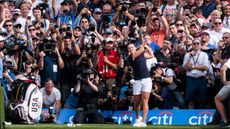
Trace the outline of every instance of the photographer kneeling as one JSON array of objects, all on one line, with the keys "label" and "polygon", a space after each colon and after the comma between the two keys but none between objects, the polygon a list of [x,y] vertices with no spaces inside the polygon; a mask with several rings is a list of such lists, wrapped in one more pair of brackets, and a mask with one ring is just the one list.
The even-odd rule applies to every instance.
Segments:
[{"label": "photographer kneeling", "polygon": [[[78,81],[77,85],[76,86],[75,91],[79,96],[79,101],[76,116],[75,114],[74,122],[77,123],[86,123],[84,122],[91,123],[104,123],[104,118],[102,114],[97,111],[97,105],[98,97],[102,92],[103,94],[103,87],[99,81],[99,78],[95,71],[91,69],[85,69],[84,71],[83,69],[82,75],[77,77]],[[86,121],[86,118],[88,118],[88,121]]]},{"label": "photographer kneeling", "polygon": [[[181,109],[183,109],[185,104],[184,99],[180,92],[177,90],[176,77],[174,71],[170,68],[163,68],[159,65],[157,65],[151,70],[153,73],[152,77],[153,77],[155,82],[159,83],[162,89],[161,90],[162,103],[161,108],[164,109],[169,109],[173,107],[173,106],[177,106]],[[176,104],[172,103],[175,102]]]}]

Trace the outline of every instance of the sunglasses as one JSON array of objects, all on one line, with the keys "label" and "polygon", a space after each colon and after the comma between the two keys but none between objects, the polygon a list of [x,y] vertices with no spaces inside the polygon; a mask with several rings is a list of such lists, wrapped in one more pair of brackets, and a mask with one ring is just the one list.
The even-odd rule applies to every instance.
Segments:
[{"label": "sunglasses", "polygon": [[223,37],[223,39],[228,39],[228,37]]},{"label": "sunglasses", "polygon": [[164,14],[167,16],[173,16],[173,14]]},{"label": "sunglasses", "polygon": [[88,23],[88,21],[81,21],[81,23]]},{"label": "sunglasses", "polygon": [[16,25],[13,27],[17,28],[21,28],[21,25]]},{"label": "sunglasses", "polygon": [[198,42],[194,42],[193,45],[199,45],[201,43]]},{"label": "sunglasses", "polygon": [[35,31],[35,29],[29,29],[29,31]]},{"label": "sunglasses", "polygon": [[183,24],[175,24],[178,26],[183,26]]},{"label": "sunglasses", "polygon": [[213,24],[217,25],[221,25],[223,23],[219,22],[216,22]]},{"label": "sunglasses", "polygon": [[5,27],[11,27],[13,25],[11,24],[7,24],[9,25],[5,25]]}]

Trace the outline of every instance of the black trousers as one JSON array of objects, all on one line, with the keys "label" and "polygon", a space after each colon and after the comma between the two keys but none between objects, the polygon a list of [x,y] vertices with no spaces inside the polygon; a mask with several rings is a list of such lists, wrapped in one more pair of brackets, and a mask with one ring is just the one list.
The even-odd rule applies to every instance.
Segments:
[{"label": "black trousers", "polygon": [[74,118],[75,123],[96,123],[100,124],[99,123],[103,124],[104,122],[104,116],[96,110],[92,111],[90,111],[78,110]]}]

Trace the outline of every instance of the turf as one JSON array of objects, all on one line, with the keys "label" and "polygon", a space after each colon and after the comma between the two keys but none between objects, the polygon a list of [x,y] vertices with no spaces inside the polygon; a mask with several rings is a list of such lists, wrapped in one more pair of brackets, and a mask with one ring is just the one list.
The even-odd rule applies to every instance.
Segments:
[{"label": "turf", "polygon": [[[8,125],[7,124],[6,129],[77,129],[75,128],[82,129],[134,129],[138,127],[132,127],[132,126],[127,124],[123,125],[111,124],[83,124],[80,126],[70,127],[66,125],[47,124],[46,124],[37,124],[33,125]],[[163,126],[147,125],[149,126],[145,128],[148,129],[210,129],[214,128],[216,129],[216,127],[210,126]]]}]

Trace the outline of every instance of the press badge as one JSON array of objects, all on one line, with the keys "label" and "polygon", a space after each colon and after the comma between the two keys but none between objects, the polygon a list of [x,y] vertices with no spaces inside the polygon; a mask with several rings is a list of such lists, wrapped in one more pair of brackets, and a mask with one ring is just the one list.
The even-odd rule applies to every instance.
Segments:
[{"label": "press badge", "polygon": [[53,64],[53,72],[57,72],[58,70],[56,63],[54,66]]}]

